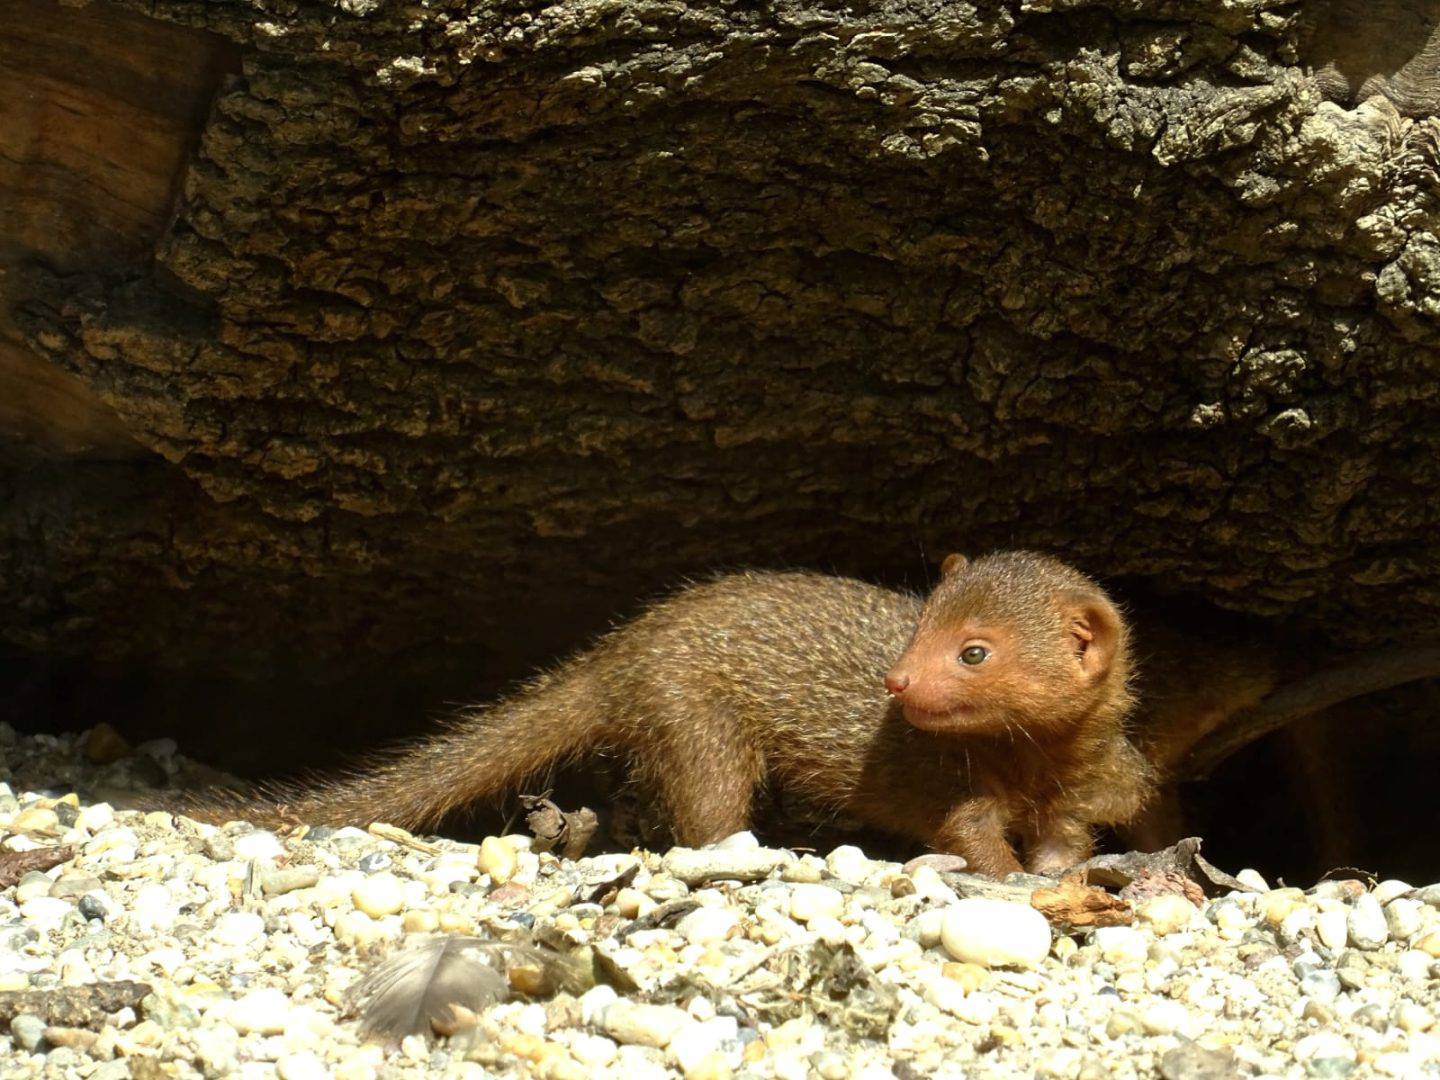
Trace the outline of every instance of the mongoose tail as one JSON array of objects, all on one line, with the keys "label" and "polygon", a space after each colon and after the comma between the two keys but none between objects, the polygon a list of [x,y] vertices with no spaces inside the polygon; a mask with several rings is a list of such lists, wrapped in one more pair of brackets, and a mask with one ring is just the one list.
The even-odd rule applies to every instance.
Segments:
[{"label": "mongoose tail", "polygon": [[212,824],[240,819],[271,828],[303,825],[360,826],[381,821],[413,831],[432,830],[452,811],[517,790],[533,775],[596,749],[607,739],[609,726],[602,697],[582,655],[557,673],[541,676],[511,696],[483,708],[466,710],[439,734],[377,754],[346,771],[260,785],[247,791],[209,791],[167,801],[165,808]]}]

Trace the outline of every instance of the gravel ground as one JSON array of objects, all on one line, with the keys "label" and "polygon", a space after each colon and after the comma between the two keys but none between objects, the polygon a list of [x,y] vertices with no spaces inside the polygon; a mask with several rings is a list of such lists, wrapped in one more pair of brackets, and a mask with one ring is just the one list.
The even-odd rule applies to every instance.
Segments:
[{"label": "gravel ground", "polygon": [[[318,829],[282,836],[234,823],[219,829],[162,813],[122,812],[105,802],[187,770],[169,743],[129,750],[102,730],[88,738],[22,737],[0,726],[0,867],[38,848],[70,847],[73,857],[0,890],[0,1075],[7,1077],[403,1077],[417,1076],[662,1077],[1082,1077],[1440,1077],[1440,886],[1330,881],[1310,890],[1268,889],[1253,871],[1240,875],[1254,889],[1193,902],[1174,892],[1137,900],[1134,924],[1060,934],[1025,902],[1035,881],[997,887],[928,860],[905,868],[842,846],[823,857],[763,848],[746,833],[705,850],[605,855],[570,862],[530,851],[526,837],[488,838],[481,846],[412,837],[397,830]],[[516,997],[486,1009],[449,1038],[409,1036],[392,1045],[363,1040],[350,1008],[352,985],[388,955],[444,932],[566,948],[606,981],[536,1001]],[[534,990],[534,969],[515,969],[509,984]]]}]

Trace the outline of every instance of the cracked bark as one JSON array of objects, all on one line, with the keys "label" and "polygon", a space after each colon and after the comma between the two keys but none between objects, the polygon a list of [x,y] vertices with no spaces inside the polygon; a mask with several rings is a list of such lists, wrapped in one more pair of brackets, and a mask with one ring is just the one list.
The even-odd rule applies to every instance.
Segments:
[{"label": "cracked bark", "polygon": [[1422,79],[1340,30],[1354,5],[1241,0],[891,0],[850,7],[800,0],[761,5],[573,0],[551,5],[227,0],[130,0],[90,13],[30,3],[58,35],[100,11],[141,13],[239,57],[210,63],[219,85],[183,165],[177,206],[154,222],[141,255],[18,258],[7,293],[12,337],[43,370],[88,394],[125,461],[21,460],[0,472],[0,635],[31,650],[209,673],[423,671],[443,657],[544,653],[681,575],[723,565],[808,565],[920,582],[920,552],[1021,544],[1056,549],[1093,572],[1143,578],[1343,643],[1432,635],[1440,598],[1437,138]]}]

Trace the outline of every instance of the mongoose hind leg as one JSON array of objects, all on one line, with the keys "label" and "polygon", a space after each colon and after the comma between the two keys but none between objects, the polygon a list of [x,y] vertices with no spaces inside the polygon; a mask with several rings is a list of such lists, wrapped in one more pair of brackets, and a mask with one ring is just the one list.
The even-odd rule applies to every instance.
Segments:
[{"label": "mongoose hind leg", "polygon": [[1060,814],[1044,814],[1021,829],[1026,852],[1025,865],[1029,873],[1056,876],[1088,858],[1094,849],[1093,831],[1086,822],[1072,816]]},{"label": "mongoose hind leg", "polygon": [[641,771],[660,796],[678,843],[690,846],[706,845],[750,828],[755,797],[763,779],[764,765],[759,751],[746,740],[740,728],[723,707],[691,701],[686,722],[654,728],[655,737],[637,749]]}]

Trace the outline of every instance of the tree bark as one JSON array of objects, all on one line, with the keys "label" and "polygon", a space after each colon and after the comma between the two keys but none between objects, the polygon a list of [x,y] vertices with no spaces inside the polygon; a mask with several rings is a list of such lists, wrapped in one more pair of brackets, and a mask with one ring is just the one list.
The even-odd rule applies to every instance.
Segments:
[{"label": "tree bark", "polygon": [[131,0],[83,12],[27,0],[26,15],[83,44],[98,11],[168,24],[207,59],[194,82],[194,146],[177,160],[179,194],[139,252],[68,258],[21,245],[6,291],[13,337],[37,371],[55,372],[136,450],[105,458],[17,450],[0,478],[0,635],[29,649],[207,671],[261,672],[298,663],[332,675],[390,663],[399,671],[460,651],[563,647],[625,599],[719,565],[806,565],[923,582],[925,555],[1014,544],[1048,548],[1099,574],[1135,576],[1347,642],[1433,635],[1440,598],[1440,317],[1436,122],[1409,76],[1400,113],[1384,82],[1316,80],[1333,58],[1307,52],[1354,7],[1255,0],[989,0],[937,3],[504,2],[486,6],[377,0]]}]

